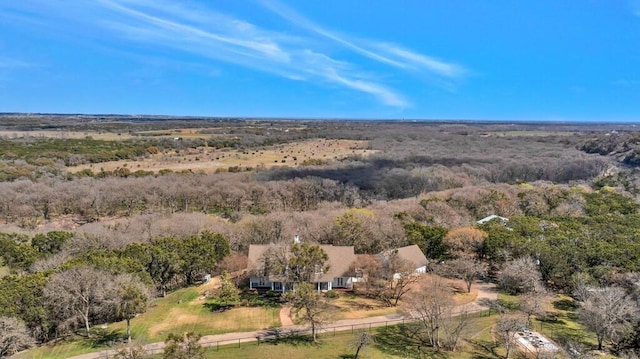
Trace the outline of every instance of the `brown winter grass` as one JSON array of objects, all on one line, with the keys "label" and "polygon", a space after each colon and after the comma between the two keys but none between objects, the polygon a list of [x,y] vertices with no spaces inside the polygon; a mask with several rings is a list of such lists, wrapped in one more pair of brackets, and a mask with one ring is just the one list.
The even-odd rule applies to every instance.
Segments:
[{"label": "brown winter grass", "polygon": [[[492,330],[498,316],[472,318],[468,330],[461,341],[460,348],[456,352],[437,353],[423,346],[422,353],[414,343],[409,344],[403,343],[407,338],[402,337],[390,338],[398,340],[389,342],[389,334],[384,333],[389,328],[392,336],[396,327],[382,328],[374,328],[370,332],[376,340],[360,352],[360,358],[379,359],[412,358],[416,357],[423,358],[445,358],[462,359],[483,358],[488,359],[493,358],[497,359],[502,358],[494,353],[500,352],[500,348],[495,347]],[[319,359],[330,358],[352,358],[355,352],[354,341],[360,332],[342,332],[319,334],[319,343],[313,344],[302,338],[292,339],[275,342],[263,342],[259,344],[255,342],[223,346],[206,348],[203,358],[259,358],[266,359],[299,358]],[[161,359],[162,355],[157,355],[152,357]],[[407,344],[406,351],[402,346]]]},{"label": "brown winter grass", "polygon": [[380,300],[368,298],[350,293],[341,293],[338,298],[330,300],[330,304],[337,309],[336,319],[353,319],[395,314],[400,311],[400,307],[389,307],[385,305]]},{"label": "brown winter grass", "polygon": [[464,305],[473,302],[477,298],[478,294],[476,288],[472,284],[471,292],[467,293],[466,286],[463,280],[444,278],[431,273],[421,274],[419,281],[412,285],[412,291],[420,290],[422,288],[430,286],[434,280],[443,281],[445,285],[449,287],[454,294],[453,299],[457,305]]},{"label": "brown winter grass", "polygon": [[126,160],[105,162],[97,164],[86,164],[66,168],[70,172],[75,172],[86,169],[98,172],[102,169],[106,171],[112,171],[119,168],[127,168],[133,172],[140,170],[157,172],[161,170],[183,171],[187,170],[210,173],[217,171],[226,171],[230,167],[239,167],[243,169],[254,168],[269,168],[281,166],[295,167],[299,166],[306,160],[313,159],[327,161],[331,161],[351,155],[369,155],[375,152],[367,149],[368,141],[315,139],[265,147],[261,149],[218,149],[207,147],[177,151],[168,151],[137,160]]},{"label": "brown winter grass", "polygon": [[[247,307],[238,307],[220,312],[213,312],[206,306],[207,300],[203,297],[205,292],[213,290],[216,284],[210,284],[182,289],[169,294],[166,298],[161,298],[147,312],[136,317],[132,322],[132,330],[133,336],[144,342],[152,342],[163,341],[168,334],[191,331],[204,334],[217,334],[258,330],[279,326],[279,308]],[[111,324],[108,329],[125,330],[125,323]]]},{"label": "brown winter grass", "polygon": [[409,292],[403,296],[396,307],[390,307],[378,299],[370,298],[354,293],[341,293],[337,299],[330,300],[331,305],[337,309],[337,319],[354,319],[402,313],[402,309],[413,292],[419,291],[423,288],[428,287],[434,279],[442,280],[445,284],[449,286],[454,294],[453,299],[456,305],[464,305],[472,302],[477,298],[478,294],[477,290],[472,286],[470,294],[466,292],[466,286],[463,281],[459,280],[443,278],[432,274],[421,274],[419,279],[416,283],[412,284]]}]

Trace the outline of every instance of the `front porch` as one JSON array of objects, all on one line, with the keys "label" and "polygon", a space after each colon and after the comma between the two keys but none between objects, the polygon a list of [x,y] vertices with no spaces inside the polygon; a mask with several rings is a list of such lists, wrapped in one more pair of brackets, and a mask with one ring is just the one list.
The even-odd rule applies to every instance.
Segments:
[{"label": "front porch", "polygon": [[[287,283],[280,281],[270,281],[264,277],[251,277],[249,283],[249,287],[252,291],[254,289],[260,291],[271,291],[283,293],[295,289],[293,283]],[[312,282],[318,292],[324,292],[336,289],[349,290],[353,290],[353,281],[347,277],[340,277],[332,279],[334,281],[328,281]]]}]

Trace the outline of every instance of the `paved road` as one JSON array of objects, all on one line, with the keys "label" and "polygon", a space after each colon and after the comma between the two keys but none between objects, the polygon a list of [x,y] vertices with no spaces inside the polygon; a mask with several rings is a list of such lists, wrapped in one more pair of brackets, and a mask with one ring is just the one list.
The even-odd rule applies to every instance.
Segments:
[{"label": "paved road", "polygon": [[[308,332],[308,326],[289,325],[278,328],[247,332],[242,332],[203,336],[200,341],[201,344],[208,347],[220,345],[237,344],[275,338],[281,336],[302,332]],[[384,326],[402,323],[409,319],[400,314],[394,314],[390,315],[380,316],[365,318],[340,320],[328,325],[321,330],[320,333],[346,331]],[[478,295],[473,302],[460,307],[460,310],[464,310],[470,313],[480,312],[489,309],[489,304],[493,301],[497,300],[497,292],[494,284],[487,283],[476,283],[474,288],[478,291]],[[98,359],[111,357],[114,353],[113,349],[90,353],[72,357],[71,359]],[[165,345],[162,341],[145,345],[145,348],[149,354],[154,354],[161,353]]]}]

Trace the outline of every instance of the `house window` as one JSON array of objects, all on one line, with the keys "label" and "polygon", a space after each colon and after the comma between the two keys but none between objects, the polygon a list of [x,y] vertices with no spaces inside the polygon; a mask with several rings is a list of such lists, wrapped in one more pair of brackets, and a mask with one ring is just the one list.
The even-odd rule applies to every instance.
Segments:
[{"label": "house window", "polygon": [[266,277],[259,277],[259,280],[258,285],[260,286],[264,286],[266,285],[265,278]]},{"label": "house window", "polygon": [[344,287],[344,278],[342,277],[338,277],[337,280],[337,287]]}]

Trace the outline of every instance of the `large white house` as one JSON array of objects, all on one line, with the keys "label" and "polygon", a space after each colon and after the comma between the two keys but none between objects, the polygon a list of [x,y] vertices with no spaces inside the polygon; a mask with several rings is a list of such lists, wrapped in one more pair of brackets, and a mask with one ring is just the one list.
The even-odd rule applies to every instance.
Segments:
[{"label": "large white house", "polygon": [[[288,283],[283,273],[277,271],[282,271],[281,266],[276,266],[277,256],[288,256],[290,253],[281,253],[288,248],[271,244],[269,245],[250,245],[248,259],[248,270],[250,274],[250,288],[262,291],[270,290],[283,293],[294,289],[292,283]],[[326,291],[334,289],[342,289],[353,290],[353,282],[359,282],[358,269],[353,267],[356,257],[353,246],[318,245],[328,255],[328,270],[316,273],[316,277],[312,282],[318,291]],[[417,245],[410,245],[400,248],[387,250],[377,254],[383,262],[393,255],[411,265],[415,273],[426,273],[427,259],[421,250]],[[300,243],[297,235],[294,243]],[[399,278],[400,272],[393,276]]]},{"label": "large white house", "polygon": [[[354,274],[349,272],[350,267],[356,258],[353,246],[345,246],[319,245],[328,257],[328,270],[317,273],[316,277],[312,282],[316,287],[318,291],[326,291],[334,289],[346,289],[351,290],[353,287],[353,278]],[[248,268],[251,274],[250,281],[250,288],[260,290],[270,290],[278,292],[285,292],[293,289],[291,283],[287,283],[286,279],[282,273],[278,273],[273,264],[276,258],[271,258],[273,252],[277,248],[273,245],[250,245],[248,259]]]}]

